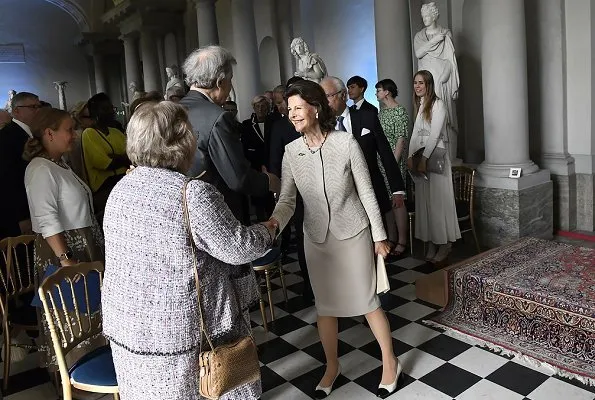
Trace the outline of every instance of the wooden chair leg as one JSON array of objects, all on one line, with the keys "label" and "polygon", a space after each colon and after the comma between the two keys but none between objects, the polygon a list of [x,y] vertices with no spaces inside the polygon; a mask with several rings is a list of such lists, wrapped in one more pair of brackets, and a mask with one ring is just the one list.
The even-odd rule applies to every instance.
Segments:
[{"label": "wooden chair leg", "polygon": [[114,393],[113,396],[114,400],[119,400],[120,398],[118,393]]},{"label": "wooden chair leg", "polygon": [[481,251],[478,239],[476,232],[474,223],[472,217],[470,221],[471,225],[471,230],[474,237],[475,242],[478,254],[482,252]]},{"label": "wooden chair leg", "polygon": [[285,302],[286,304],[288,301],[287,292],[287,288],[286,286],[284,272],[281,260],[279,260],[278,263],[278,267],[279,271],[280,279],[282,286]]},{"label": "wooden chair leg", "polygon": [[7,321],[3,321],[4,341],[4,351],[3,360],[4,364],[3,373],[3,383],[2,387],[3,391],[6,391],[8,387],[8,382],[10,374],[11,358],[11,333]]},{"label": "wooden chair leg", "polygon": [[269,270],[265,270],[265,278],[266,282],[269,305],[271,316],[271,321],[275,321],[274,310],[274,305],[272,297],[272,291]]}]

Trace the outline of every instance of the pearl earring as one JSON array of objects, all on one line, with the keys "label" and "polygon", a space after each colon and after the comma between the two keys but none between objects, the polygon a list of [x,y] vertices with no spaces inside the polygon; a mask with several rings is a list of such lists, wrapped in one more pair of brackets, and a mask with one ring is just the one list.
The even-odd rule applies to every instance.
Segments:
[{"label": "pearl earring", "polygon": [[317,120],[319,116],[318,112],[317,111],[315,116],[316,118]]}]

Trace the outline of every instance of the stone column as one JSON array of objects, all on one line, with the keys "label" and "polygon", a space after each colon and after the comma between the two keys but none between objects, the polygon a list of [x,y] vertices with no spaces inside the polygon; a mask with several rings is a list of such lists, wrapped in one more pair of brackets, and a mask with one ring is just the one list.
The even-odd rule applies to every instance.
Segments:
[{"label": "stone column", "polygon": [[527,20],[527,39],[529,59],[529,83],[530,127],[535,139],[532,148],[534,152],[539,151],[541,166],[550,170],[554,184],[554,227],[568,231],[576,229],[577,222],[575,161],[568,153],[568,133],[566,125],[567,117],[565,98],[565,54],[563,42],[564,38],[564,6],[562,0],[526,0],[526,9],[531,9],[532,13]]},{"label": "stone column", "polygon": [[290,48],[291,41],[293,38],[293,24],[290,0],[278,0],[275,5],[276,10],[277,32],[277,41],[279,56],[280,73],[283,85],[292,76],[295,69],[294,64],[295,60],[291,53]]},{"label": "stone column", "polygon": [[191,52],[198,47],[198,35],[197,14],[194,1],[192,0],[187,0],[186,7],[186,11],[184,15],[185,40],[186,46],[186,54],[184,54],[184,58]]},{"label": "stone column", "polygon": [[153,91],[162,91],[159,68],[159,64],[157,52],[157,47],[154,34],[149,28],[143,27],[140,32],[141,53],[143,66],[144,89],[146,92]]},{"label": "stone column", "polygon": [[66,85],[69,82],[65,81],[55,81],[54,84],[55,88],[58,92],[59,100],[59,108],[62,110],[67,110],[65,93],[65,89]]},{"label": "stone column", "polygon": [[208,45],[215,45],[219,44],[219,40],[216,16],[215,5],[216,0],[195,0],[196,2],[197,25],[198,29],[198,38],[199,46],[202,47]]},{"label": "stone column", "polygon": [[175,64],[180,67],[183,63],[186,57],[187,53],[185,37],[185,32],[183,28],[180,28],[176,30],[176,36],[177,56],[177,60]]},{"label": "stone column", "polygon": [[129,93],[129,99],[132,95],[128,89],[131,83],[134,82],[137,88],[141,89],[143,83],[141,79],[139,60],[139,54],[137,40],[135,36],[129,35],[124,35],[122,39],[124,46],[125,59],[126,77],[126,92]]},{"label": "stone column", "polygon": [[231,15],[233,27],[233,37],[235,53],[234,55],[237,60],[238,65],[234,72],[234,82],[239,110],[239,118],[240,120],[250,117],[252,110],[251,105],[251,101],[254,96],[261,93],[260,82],[260,71],[253,6],[253,0],[232,0],[231,5]]},{"label": "stone column", "polygon": [[165,69],[166,67],[165,55],[164,46],[164,37],[160,35],[157,39],[157,51],[159,63],[159,69],[162,86],[161,92],[165,92],[165,84],[167,81],[167,77]]},{"label": "stone column", "polygon": [[[403,56],[412,54],[409,0],[374,0],[374,6],[377,70],[378,80],[389,78],[394,80],[399,90],[399,101],[407,110],[410,116],[413,116],[412,96],[413,68],[411,57]],[[375,83],[369,83],[372,88]]]},{"label": "stone column", "polygon": [[104,61],[103,55],[99,54],[94,54],[93,57],[94,70],[95,80],[95,93],[107,92],[107,87],[106,76],[103,62]]},{"label": "stone column", "polygon": [[[525,12],[524,3],[517,0],[481,0],[482,76],[484,115],[485,161],[479,166],[477,183],[478,231],[484,244],[491,247],[510,242],[527,235],[546,237],[551,237],[553,232],[553,189],[548,170],[540,170],[529,158],[527,63]],[[509,178],[510,167],[522,168],[521,178]]]}]

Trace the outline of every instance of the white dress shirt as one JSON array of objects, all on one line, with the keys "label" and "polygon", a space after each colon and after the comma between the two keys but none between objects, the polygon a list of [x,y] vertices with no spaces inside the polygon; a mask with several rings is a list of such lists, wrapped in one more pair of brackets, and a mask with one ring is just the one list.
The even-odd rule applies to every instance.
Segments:
[{"label": "white dress shirt", "polygon": [[24,130],[30,138],[33,138],[33,135],[31,131],[29,126],[21,121],[18,120],[14,118],[12,120]]},{"label": "white dress shirt", "polygon": [[360,109],[362,105],[365,100],[365,98],[360,99],[358,102],[357,102],[354,104],[356,108],[356,110],[360,110]]}]

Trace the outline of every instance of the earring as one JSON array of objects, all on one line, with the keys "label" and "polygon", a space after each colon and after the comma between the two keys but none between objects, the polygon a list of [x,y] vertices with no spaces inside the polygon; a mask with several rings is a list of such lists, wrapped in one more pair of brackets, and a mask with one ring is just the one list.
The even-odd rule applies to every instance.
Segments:
[{"label": "earring", "polygon": [[317,111],[315,115],[316,119],[318,119],[319,115]]}]

